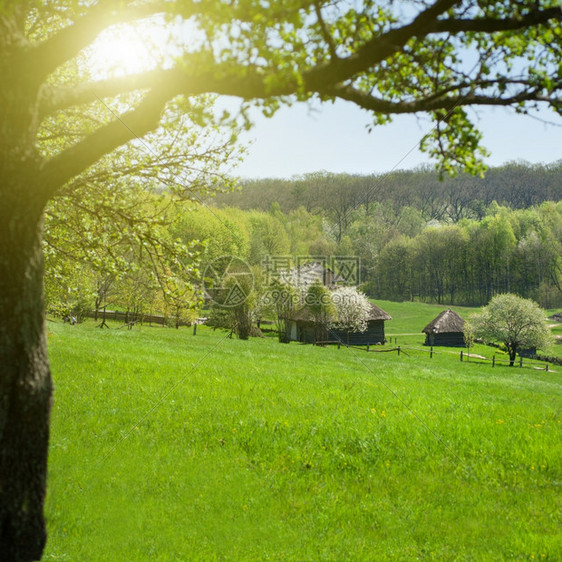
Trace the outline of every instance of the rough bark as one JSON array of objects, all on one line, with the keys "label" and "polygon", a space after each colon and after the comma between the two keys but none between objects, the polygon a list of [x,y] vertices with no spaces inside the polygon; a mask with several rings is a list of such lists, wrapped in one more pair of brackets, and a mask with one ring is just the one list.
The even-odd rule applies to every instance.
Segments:
[{"label": "rough bark", "polygon": [[47,457],[52,386],[47,354],[43,300],[42,215],[46,200],[42,186],[37,180],[41,159],[35,148],[35,138],[37,127],[37,96],[40,84],[33,79],[32,62],[26,55],[26,44],[21,19],[0,17],[0,71],[2,78],[0,89],[0,559],[12,562],[24,562],[40,559],[46,540],[46,534],[43,507],[46,489]]},{"label": "rough bark", "polygon": [[[25,202],[20,204],[18,210],[8,206],[5,200],[0,202],[0,300],[0,551],[2,560],[17,562],[40,559],[46,540],[43,506],[46,488],[47,457],[52,386],[47,354],[42,285],[43,265],[40,241],[41,233],[40,215]],[[9,208],[11,216],[4,216]]]},{"label": "rough bark", "polygon": [[510,366],[514,366],[517,350],[517,345],[512,343],[508,343],[507,345],[507,349],[509,357],[509,364]]}]

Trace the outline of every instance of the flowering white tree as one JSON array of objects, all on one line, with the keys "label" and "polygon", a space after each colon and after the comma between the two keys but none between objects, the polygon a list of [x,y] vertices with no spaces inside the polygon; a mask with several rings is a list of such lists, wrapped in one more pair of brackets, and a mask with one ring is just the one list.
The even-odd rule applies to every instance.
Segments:
[{"label": "flowering white tree", "polygon": [[337,288],[332,291],[332,300],[336,309],[337,315],[337,320],[332,323],[331,327],[338,329],[363,332],[367,329],[367,325],[371,309],[371,304],[365,295],[353,287],[346,287],[342,286]]},{"label": "flowering white tree", "polygon": [[465,325],[465,334],[471,330],[476,337],[480,337],[486,342],[500,342],[504,344],[508,352],[511,366],[513,366],[518,350],[535,347],[544,349],[552,343],[552,335],[548,326],[545,313],[534,301],[522,298],[512,294],[501,294],[494,297],[487,306],[483,308],[480,314],[473,315]]}]

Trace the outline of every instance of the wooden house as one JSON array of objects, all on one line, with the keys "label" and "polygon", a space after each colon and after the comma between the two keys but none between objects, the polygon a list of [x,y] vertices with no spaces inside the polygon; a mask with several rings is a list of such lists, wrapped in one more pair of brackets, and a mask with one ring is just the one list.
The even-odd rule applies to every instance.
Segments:
[{"label": "wooden house", "polygon": [[364,346],[385,343],[384,322],[392,319],[390,315],[376,305],[371,303],[371,308],[367,324],[367,328],[364,332],[332,329],[318,326],[308,310],[304,308],[292,315],[286,322],[286,335],[287,341],[298,341],[304,343],[314,343],[318,342],[329,343],[342,343],[348,345]]},{"label": "wooden house", "polygon": [[463,329],[465,321],[459,314],[449,309],[442,312],[421,331],[426,334],[425,345],[436,346],[464,347],[465,345]]}]

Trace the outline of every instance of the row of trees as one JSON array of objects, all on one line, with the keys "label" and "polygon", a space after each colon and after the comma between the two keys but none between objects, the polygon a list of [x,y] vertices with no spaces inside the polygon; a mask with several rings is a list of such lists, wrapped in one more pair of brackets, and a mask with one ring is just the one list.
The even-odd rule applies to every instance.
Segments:
[{"label": "row of trees", "polygon": [[497,208],[481,221],[462,221],[456,225],[426,228],[416,236],[399,235],[390,240],[370,264],[371,270],[366,273],[369,293],[393,300],[407,300],[418,299],[431,302],[474,305],[486,304],[492,296],[499,293],[512,292],[527,298],[533,298],[549,309],[562,305],[562,203],[545,203],[539,207],[520,211]]},{"label": "row of trees", "polygon": [[[144,192],[143,213],[160,219],[143,222],[138,212],[132,230],[116,224],[107,232],[99,231],[108,227],[86,220],[83,214],[73,214],[68,206],[63,221],[54,204],[47,215],[45,244],[47,269],[46,290],[48,310],[53,313],[79,315],[81,310],[98,310],[105,305],[129,312],[136,317],[151,313],[161,314],[183,320],[192,319],[203,304],[201,288],[206,267],[219,257],[231,255],[246,261],[254,270],[255,282],[271,273],[272,259],[287,267],[296,266],[296,258],[355,256],[360,259],[362,288],[372,297],[393,300],[418,300],[448,304],[484,305],[497,293],[512,292],[551,308],[562,305],[562,203],[547,203],[523,210],[511,210],[494,203],[488,207],[482,220],[465,219],[455,224],[426,223],[418,210],[406,206],[397,213],[390,205],[372,204],[369,209],[361,207],[350,214],[348,232],[338,243],[337,228],[326,218],[301,208],[285,213],[275,203],[269,212],[214,208],[171,201],[167,195]],[[72,235],[78,230],[91,230],[87,237]]]},{"label": "row of trees", "polygon": [[349,222],[346,218],[353,209],[363,205],[368,209],[375,202],[386,202],[399,211],[403,206],[418,209],[425,221],[436,220],[443,222],[455,223],[464,218],[482,219],[486,209],[493,201],[514,209],[522,209],[538,205],[545,201],[557,201],[562,199],[562,160],[546,165],[515,162],[489,169],[481,176],[466,174],[441,177],[437,171],[426,166],[413,170],[400,170],[386,174],[360,175],[338,174],[319,172],[287,179],[270,179],[244,180],[240,191],[219,195],[216,202],[222,206],[234,206],[245,209],[268,210],[275,201],[285,213],[303,207],[311,212],[322,213],[340,223],[338,227],[344,234]]},{"label": "row of trees", "polygon": [[269,213],[231,209],[219,210],[193,203],[174,200],[166,193],[150,193],[141,188],[131,188],[141,205],[135,206],[135,213],[129,216],[123,207],[110,207],[116,216],[115,220],[93,220],[61,198],[54,201],[47,209],[44,244],[46,269],[45,288],[47,311],[53,315],[81,317],[86,313],[106,307],[119,309],[130,314],[131,318],[140,318],[148,314],[161,314],[176,320],[188,321],[197,315],[203,304],[203,287],[206,268],[221,256],[235,256],[256,267],[256,280],[262,275],[260,267],[269,256],[315,254],[326,249],[321,220],[305,212],[298,211],[288,216],[275,209]]}]

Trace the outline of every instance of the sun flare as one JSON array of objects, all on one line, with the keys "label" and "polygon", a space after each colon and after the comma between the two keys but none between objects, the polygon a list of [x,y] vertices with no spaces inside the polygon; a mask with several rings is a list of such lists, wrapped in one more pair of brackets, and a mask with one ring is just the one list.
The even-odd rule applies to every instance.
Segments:
[{"label": "sun flare", "polygon": [[90,47],[86,54],[88,67],[95,78],[101,79],[146,71],[159,65],[163,60],[167,43],[166,31],[161,25],[154,25],[139,27],[129,26],[116,26],[102,33]]}]

